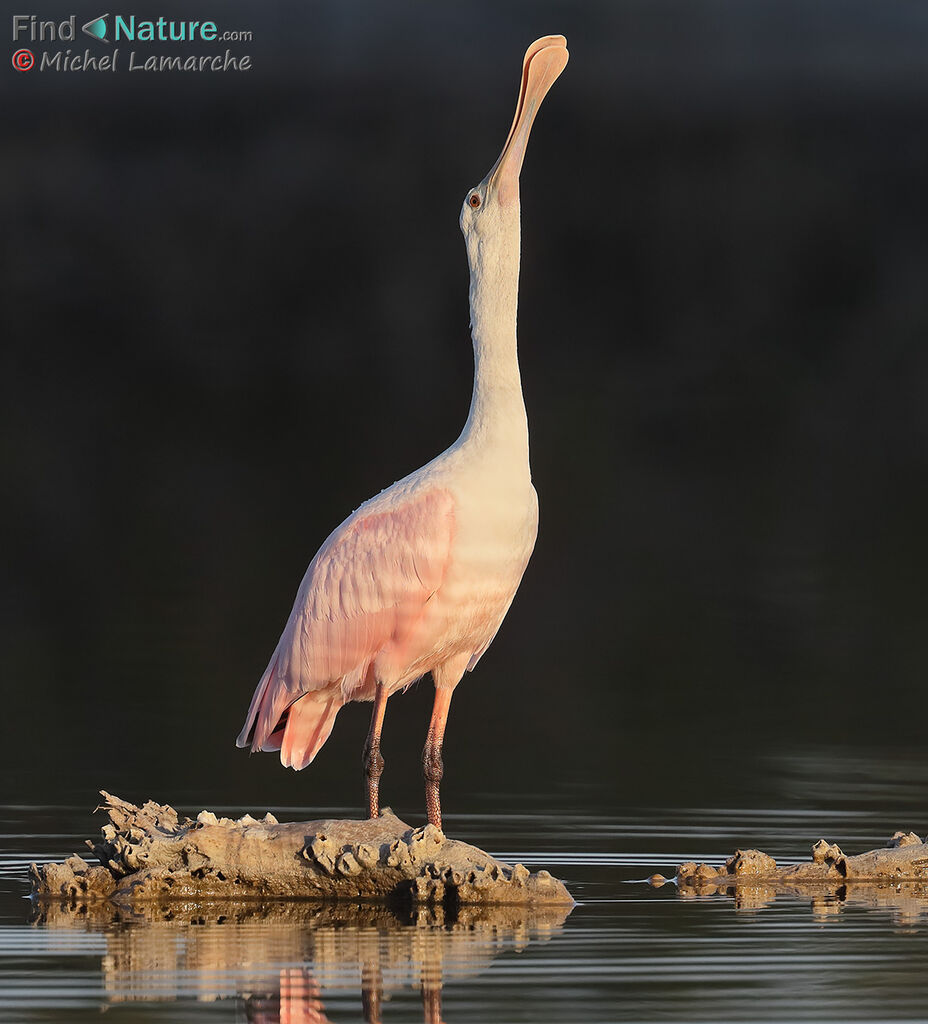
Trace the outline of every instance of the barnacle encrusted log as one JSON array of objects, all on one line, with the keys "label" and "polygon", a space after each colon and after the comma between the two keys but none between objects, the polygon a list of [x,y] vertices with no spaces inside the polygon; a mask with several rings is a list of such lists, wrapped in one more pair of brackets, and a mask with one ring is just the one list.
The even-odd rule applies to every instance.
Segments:
[{"label": "barnacle encrusted log", "polygon": [[99,865],[75,856],[60,864],[32,865],[33,895],[85,902],[101,899],[131,905],[150,902],[257,898],[400,901],[418,905],[497,904],[501,905],[572,904],[565,886],[546,871],[531,872],[520,863],[511,868],[475,847],[450,839],[432,825],[413,830],[389,811],[372,821],[324,820],[280,824],[271,813],[259,820],[247,815],[235,821],[203,810],[195,820],[181,819],[173,808],[150,801],[141,807],[102,792],[109,819],[98,842],[87,841]]},{"label": "barnacle encrusted log", "polygon": [[688,862],[678,867],[676,881],[679,888],[701,895],[722,890],[731,886],[760,884],[778,886],[890,881],[899,882],[928,882],[928,846],[914,833],[896,832],[884,847],[848,857],[838,846],[822,839],[813,845],[811,861],[778,866],[773,858],[759,850],[736,850],[720,868]]}]

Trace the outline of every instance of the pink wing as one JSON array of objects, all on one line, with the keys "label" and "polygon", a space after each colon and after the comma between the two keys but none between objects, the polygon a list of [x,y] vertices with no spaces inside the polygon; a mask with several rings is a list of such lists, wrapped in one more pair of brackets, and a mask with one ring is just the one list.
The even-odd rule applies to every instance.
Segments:
[{"label": "pink wing", "polygon": [[308,568],[281,639],[256,690],[238,744],[257,750],[281,750],[282,763],[300,769],[310,762],[327,739],[341,704],[355,696],[370,697],[374,680],[395,684],[404,676],[415,659],[417,631],[427,602],[442,583],[449,558],[453,526],[453,499],[447,490],[434,490],[382,512],[355,513],[329,537]]}]

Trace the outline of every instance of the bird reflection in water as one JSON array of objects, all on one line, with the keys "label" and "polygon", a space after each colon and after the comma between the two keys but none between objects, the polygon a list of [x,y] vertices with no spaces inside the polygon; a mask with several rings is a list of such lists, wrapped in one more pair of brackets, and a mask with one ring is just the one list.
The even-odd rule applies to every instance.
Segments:
[{"label": "bird reflection in water", "polygon": [[[245,1001],[247,1020],[256,1024],[330,1024],[330,1019],[326,1014],[320,986],[306,966],[299,968],[282,968],[279,973],[279,992],[268,995],[251,995]],[[361,996],[363,1019],[368,1024],[381,1024],[384,983],[383,973],[378,965],[369,962],[361,965]],[[443,1024],[442,1011],[442,979],[440,974],[423,971],[420,988],[425,1022],[429,1024]]]},{"label": "bird reflection in water", "polygon": [[[359,989],[364,1021],[376,1024],[382,1020],[382,1002],[411,990],[419,990],[425,1024],[442,1023],[442,988],[447,979],[461,980],[481,974],[498,958],[559,933],[571,907],[462,907],[447,916],[441,907],[397,912],[381,906],[319,905],[304,903],[162,905],[142,912],[61,902],[37,905],[35,924],[53,929],[97,931],[105,935],[106,951],[101,961],[106,1002],[243,999],[247,1020],[266,1024],[322,1024],[330,1019],[325,1003]],[[336,1016],[344,1017],[343,1001]]]},{"label": "bird reflection in water", "polygon": [[[281,968],[279,974],[279,989],[277,993],[268,995],[254,995],[247,998],[246,1005],[247,1020],[256,1024],[329,1024],[321,996],[321,989],[306,967],[298,968]],[[365,1020],[373,1019],[365,1013]]]}]

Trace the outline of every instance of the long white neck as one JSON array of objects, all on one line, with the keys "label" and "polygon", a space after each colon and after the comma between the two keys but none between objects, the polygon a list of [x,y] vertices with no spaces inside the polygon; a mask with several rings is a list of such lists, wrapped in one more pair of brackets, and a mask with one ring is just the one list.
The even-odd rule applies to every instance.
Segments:
[{"label": "long white neck", "polygon": [[518,361],[516,329],[520,250],[519,216],[516,208],[497,231],[481,236],[475,233],[467,237],[468,256],[471,268],[470,295],[471,326],[475,361],[474,387],[469,415],[460,440],[504,450],[508,458],[528,462],[528,430]]}]

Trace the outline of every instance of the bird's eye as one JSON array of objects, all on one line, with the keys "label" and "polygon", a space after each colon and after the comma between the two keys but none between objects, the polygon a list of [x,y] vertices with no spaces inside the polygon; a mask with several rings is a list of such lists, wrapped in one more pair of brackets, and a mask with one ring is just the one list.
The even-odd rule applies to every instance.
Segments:
[{"label": "bird's eye", "polygon": [[476,192],[470,196],[469,201],[470,206],[475,209],[479,208],[481,204],[481,200],[480,196]]}]

